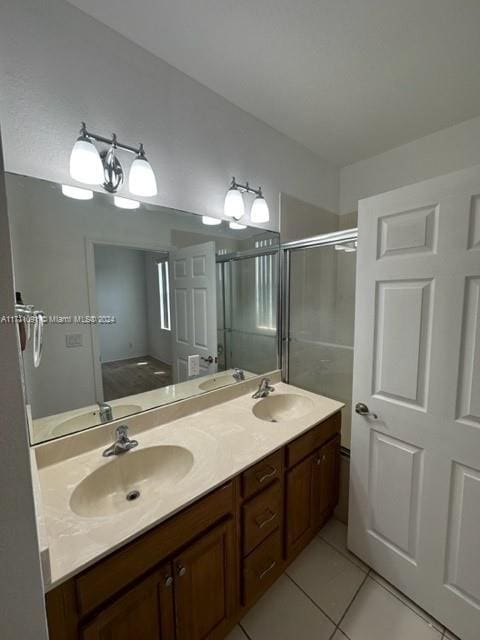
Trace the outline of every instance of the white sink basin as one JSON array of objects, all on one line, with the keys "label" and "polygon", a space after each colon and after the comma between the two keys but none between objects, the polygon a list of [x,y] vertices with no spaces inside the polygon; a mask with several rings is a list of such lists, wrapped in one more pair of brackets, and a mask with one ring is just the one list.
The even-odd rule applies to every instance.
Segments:
[{"label": "white sink basin", "polygon": [[84,517],[101,517],[123,512],[138,505],[161,499],[162,494],[175,485],[188,474],[193,465],[194,459],[192,454],[188,449],[177,446],[164,445],[146,448],[138,451],[131,451],[120,455],[98,468],[77,485],[70,499],[70,508],[78,515]]},{"label": "white sink basin", "polygon": [[262,420],[270,422],[281,422],[295,420],[307,414],[313,410],[314,406],[313,400],[305,396],[294,394],[282,394],[276,396],[272,395],[260,400],[254,405],[252,410],[255,416]]},{"label": "white sink basin", "polygon": [[235,382],[233,376],[228,374],[224,374],[208,380],[198,385],[200,389],[204,391],[214,390],[231,384]]},{"label": "white sink basin", "polygon": [[[53,435],[62,435],[66,434],[99,424],[101,424],[101,421],[98,410],[83,413],[68,419],[56,425],[53,431]],[[142,410],[141,406],[132,404],[122,404],[120,405],[112,406],[113,419],[117,419],[137,413]]]}]

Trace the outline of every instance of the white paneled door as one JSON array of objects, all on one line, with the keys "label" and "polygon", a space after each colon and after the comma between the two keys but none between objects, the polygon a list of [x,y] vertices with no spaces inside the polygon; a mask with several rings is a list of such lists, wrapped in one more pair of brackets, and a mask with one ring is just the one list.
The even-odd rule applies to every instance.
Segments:
[{"label": "white paneled door", "polygon": [[480,166],[379,195],[360,202],[356,303],[353,403],[363,403],[372,415],[353,413],[349,532],[349,547],[373,568],[464,640],[480,639]]},{"label": "white paneled door", "polygon": [[188,372],[188,356],[198,355],[200,359],[200,375],[217,372],[217,332],[215,242],[208,242],[177,250],[170,255],[172,311],[172,334],[174,378],[175,382],[184,381],[192,377]]}]

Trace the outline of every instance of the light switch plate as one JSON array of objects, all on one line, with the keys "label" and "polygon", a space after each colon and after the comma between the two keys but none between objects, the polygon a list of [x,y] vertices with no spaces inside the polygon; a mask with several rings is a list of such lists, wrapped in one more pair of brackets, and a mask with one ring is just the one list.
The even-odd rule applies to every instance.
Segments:
[{"label": "light switch plate", "polygon": [[79,347],[83,346],[83,338],[82,334],[66,334],[65,338],[66,340],[66,347],[68,348]]},{"label": "light switch plate", "polygon": [[189,377],[198,376],[200,373],[200,357],[197,353],[197,355],[192,355],[188,356],[188,375]]}]

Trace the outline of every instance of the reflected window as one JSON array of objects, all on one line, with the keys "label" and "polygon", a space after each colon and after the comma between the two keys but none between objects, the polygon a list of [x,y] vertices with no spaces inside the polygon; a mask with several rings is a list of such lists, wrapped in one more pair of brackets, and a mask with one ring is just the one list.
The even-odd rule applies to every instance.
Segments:
[{"label": "reflected window", "polygon": [[[274,255],[259,256],[255,258],[255,274],[256,296],[256,324],[259,329],[271,331],[275,331],[276,327],[276,313],[274,303]],[[255,241],[255,248],[266,248],[273,245],[273,238],[269,238]]]},{"label": "reflected window", "polygon": [[158,263],[159,294],[160,314],[160,323],[161,329],[171,331],[170,305],[170,296],[169,273],[169,265],[168,258],[159,262]]}]

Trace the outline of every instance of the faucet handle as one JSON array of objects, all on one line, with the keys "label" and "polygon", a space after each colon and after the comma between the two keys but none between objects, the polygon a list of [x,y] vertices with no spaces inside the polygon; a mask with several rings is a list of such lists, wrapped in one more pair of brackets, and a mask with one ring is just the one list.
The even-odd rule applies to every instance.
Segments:
[{"label": "faucet handle", "polygon": [[117,439],[128,439],[128,426],[126,425],[119,425],[115,430],[115,434]]}]

